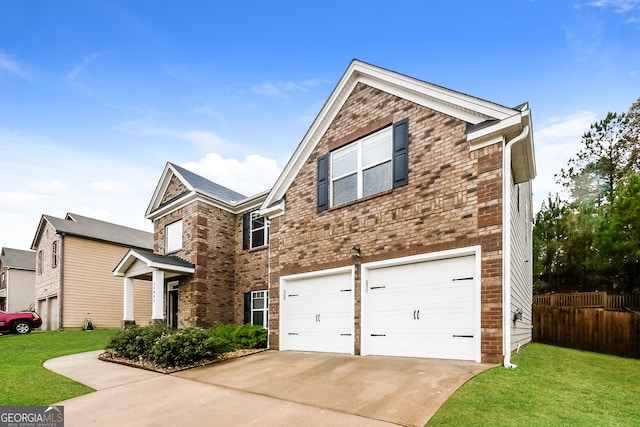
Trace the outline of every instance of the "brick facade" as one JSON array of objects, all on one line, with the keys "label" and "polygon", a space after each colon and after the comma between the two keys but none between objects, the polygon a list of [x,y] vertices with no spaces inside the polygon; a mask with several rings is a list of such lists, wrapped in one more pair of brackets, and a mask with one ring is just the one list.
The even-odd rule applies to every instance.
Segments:
[{"label": "brick facade", "polygon": [[[481,350],[483,362],[499,362],[502,357],[502,284],[502,232],[501,228],[502,178],[502,151],[500,143],[471,152],[466,141],[466,122],[360,83],[355,88],[288,189],[285,214],[271,221],[271,270],[270,341],[272,348],[277,348],[279,319],[278,294],[280,276],[450,249],[482,245],[482,305],[481,321],[482,335]],[[375,124],[409,118],[409,185],[361,199],[317,213],[315,195],[317,159],[345,141],[344,135],[358,136],[374,130]],[[357,268],[355,306],[356,354],[360,347],[360,276]],[[361,245],[361,257],[355,260],[349,256],[353,245]]]},{"label": "brick facade", "polygon": [[[179,220],[183,220],[183,248],[174,254],[195,265],[195,274],[179,278],[178,299],[178,327],[195,326],[208,327],[213,325],[228,323],[242,324],[244,319],[244,293],[254,290],[267,290],[267,248],[242,250],[242,213],[234,213],[201,201],[194,201],[154,221],[154,252],[167,255],[165,248],[165,226]],[[174,199],[188,190],[174,175],[162,197],[163,204]]]}]

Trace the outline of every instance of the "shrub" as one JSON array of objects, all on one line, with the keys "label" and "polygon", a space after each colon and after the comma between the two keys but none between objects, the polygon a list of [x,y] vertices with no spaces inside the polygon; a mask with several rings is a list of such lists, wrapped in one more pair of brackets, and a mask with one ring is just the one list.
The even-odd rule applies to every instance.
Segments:
[{"label": "shrub", "polygon": [[144,327],[133,326],[122,329],[119,333],[114,336],[109,343],[106,348],[112,351],[121,357],[131,359],[137,359],[141,357],[148,360],[152,348],[158,338],[164,335],[170,334],[173,330],[167,325],[152,325]]},{"label": "shrub", "polygon": [[185,328],[168,335],[165,335],[157,339],[151,350],[150,360],[163,367],[172,366],[185,366],[201,360],[213,358],[218,354],[226,352],[231,350],[231,346],[228,341],[217,337],[212,337],[208,335],[206,331],[200,328]]},{"label": "shrub", "polygon": [[235,350],[240,349],[247,349],[266,348],[267,344],[267,338],[268,332],[260,326],[246,324],[241,326],[227,325],[220,325],[211,329],[212,336],[217,336],[225,339],[230,342]]},{"label": "shrub", "polygon": [[202,360],[214,358],[219,354],[230,351],[241,349],[266,348],[267,340],[267,331],[261,327],[247,324],[242,326],[222,325],[209,329],[195,328],[173,329],[166,325],[155,325],[144,327],[134,326],[123,329],[113,337],[107,346],[117,357],[136,360],[142,359],[156,364],[162,367],[177,366],[185,366]]}]

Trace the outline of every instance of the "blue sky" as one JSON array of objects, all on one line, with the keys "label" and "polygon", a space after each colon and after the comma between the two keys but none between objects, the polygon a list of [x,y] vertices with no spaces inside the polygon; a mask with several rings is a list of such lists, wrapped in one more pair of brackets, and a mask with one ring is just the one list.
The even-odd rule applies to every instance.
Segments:
[{"label": "blue sky", "polygon": [[327,1],[317,2],[271,1],[239,2],[118,0],[50,1],[0,1],[0,246],[29,249],[42,213],[61,217],[72,212],[151,231],[151,224],[143,215],[167,160],[177,163],[248,196],[270,187],[353,58],[507,106],[529,101],[533,114],[538,174],[533,186],[536,205],[555,187],[553,176],[580,147],[580,136],[609,111],[625,112],[640,95],[640,0],[510,1]]}]

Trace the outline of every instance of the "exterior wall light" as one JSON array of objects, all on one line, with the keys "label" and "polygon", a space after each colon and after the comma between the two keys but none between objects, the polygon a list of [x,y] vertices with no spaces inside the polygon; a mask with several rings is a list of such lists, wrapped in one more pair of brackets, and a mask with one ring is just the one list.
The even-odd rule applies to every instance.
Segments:
[{"label": "exterior wall light", "polygon": [[361,253],[361,250],[360,245],[356,245],[352,247],[351,252],[351,256],[352,258],[356,258],[360,257]]}]

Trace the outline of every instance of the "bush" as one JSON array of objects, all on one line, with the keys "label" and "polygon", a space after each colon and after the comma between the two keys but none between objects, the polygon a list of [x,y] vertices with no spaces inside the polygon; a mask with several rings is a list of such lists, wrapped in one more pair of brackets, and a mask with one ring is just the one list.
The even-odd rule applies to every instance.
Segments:
[{"label": "bush", "polygon": [[185,366],[201,360],[210,359],[221,353],[229,351],[233,348],[229,342],[221,338],[209,336],[205,330],[198,328],[185,328],[177,331],[169,335],[165,335],[157,339],[151,350],[150,360],[163,367],[174,366]]},{"label": "bush", "polygon": [[107,347],[115,356],[135,360],[145,360],[156,364],[162,367],[177,366],[185,366],[202,360],[215,358],[219,354],[240,349],[266,348],[267,340],[267,331],[261,327],[246,324],[242,326],[222,325],[209,329],[195,328],[173,329],[166,325],[155,325],[144,327],[132,326],[122,330],[112,338]]},{"label": "bush", "polygon": [[145,327],[131,326],[123,329],[111,339],[106,348],[112,351],[121,357],[129,359],[137,359],[141,357],[144,359],[149,359],[152,348],[157,340],[162,336],[172,333],[173,329],[167,325],[153,325]]},{"label": "bush", "polygon": [[225,339],[230,342],[235,350],[240,349],[247,349],[266,348],[267,342],[268,331],[260,326],[246,324],[241,326],[227,325],[220,325],[211,329],[212,336],[217,336]]}]

